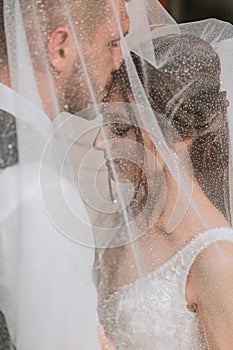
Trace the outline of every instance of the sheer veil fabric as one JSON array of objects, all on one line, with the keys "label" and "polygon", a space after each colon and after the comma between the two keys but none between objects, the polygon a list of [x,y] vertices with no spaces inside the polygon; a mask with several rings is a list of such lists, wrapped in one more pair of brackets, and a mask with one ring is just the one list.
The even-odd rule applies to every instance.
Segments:
[{"label": "sheer veil fabric", "polygon": [[[104,302],[124,285],[131,285],[136,296],[146,308],[148,304],[137,283],[167,261],[195,237],[216,227],[231,226],[232,206],[232,117],[233,94],[231,85],[232,77],[233,28],[230,24],[213,19],[178,25],[157,0],[104,1],[58,0],[51,2],[40,0],[8,0],[4,2],[4,23],[10,82],[6,87],[3,78],[0,87],[0,109],[16,118],[19,162],[1,172],[1,230],[0,309],[5,314],[12,340],[17,350],[76,349],[99,349],[96,328],[98,323],[97,308],[97,293],[99,298],[100,319],[108,322],[111,318],[107,312],[102,319]],[[128,328],[123,328],[119,316],[113,332],[122,331],[134,349],[142,349],[143,335],[135,340]],[[97,292],[91,274],[95,248],[96,252],[94,277],[97,283]],[[221,246],[213,242],[217,253],[224,256]],[[109,336],[114,343],[116,338],[108,331]],[[123,339],[120,347],[127,349]]]}]

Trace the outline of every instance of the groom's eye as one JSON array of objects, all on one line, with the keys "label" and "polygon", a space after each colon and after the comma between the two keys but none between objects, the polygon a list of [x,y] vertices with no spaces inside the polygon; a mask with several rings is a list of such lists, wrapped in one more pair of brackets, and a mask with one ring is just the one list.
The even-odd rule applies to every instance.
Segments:
[{"label": "groom's eye", "polygon": [[[117,38],[110,40],[107,45],[108,46],[111,48],[115,48],[119,47],[121,39],[121,37],[117,37]],[[129,33],[128,30],[123,33],[123,37],[126,37],[128,34]]]},{"label": "groom's eye", "polygon": [[120,41],[119,37],[118,39],[112,40],[108,42],[108,46],[111,48],[115,48],[119,46]]}]

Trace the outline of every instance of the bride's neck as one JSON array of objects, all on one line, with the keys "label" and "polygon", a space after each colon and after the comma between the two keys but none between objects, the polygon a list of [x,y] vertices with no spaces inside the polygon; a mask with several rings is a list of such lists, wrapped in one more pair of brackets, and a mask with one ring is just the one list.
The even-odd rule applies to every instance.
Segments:
[{"label": "bride's neck", "polygon": [[8,67],[9,66],[5,65],[1,67],[0,68],[0,82],[5,85],[9,87],[11,87],[10,73],[9,72]]},{"label": "bride's neck", "polygon": [[156,225],[162,230],[167,233],[176,232],[186,232],[192,230],[194,235],[208,229],[214,228],[220,226],[228,226],[228,223],[222,213],[221,214],[204,193],[196,179],[186,179],[185,183],[187,190],[184,190],[185,186],[178,185],[174,178],[169,174],[166,179],[167,181],[166,198],[163,212]]}]

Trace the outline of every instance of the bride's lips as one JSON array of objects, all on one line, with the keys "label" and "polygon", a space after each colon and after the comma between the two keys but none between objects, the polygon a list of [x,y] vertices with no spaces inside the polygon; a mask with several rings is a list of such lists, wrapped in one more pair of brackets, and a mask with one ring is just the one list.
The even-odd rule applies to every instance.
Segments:
[{"label": "bride's lips", "polygon": [[109,161],[111,160],[106,160],[105,164],[108,168],[112,168],[114,166],[119,164],[120,162],[120,160],[118,159],[112,159],[114,160]]},{"label": "bride's lips", "polygon": [[105,163],[106,166],[108,170],[108,172],[110,176],[113,181],[118,181],[118,177],[120,169],[119,168],[119,161],[115,160],[107,160]]},{"label": "bride's lips", "polygon": [[108,168],[111,168],[114,163],[113,159],[112,161],[108,160],[105,162],[105,163]]}]

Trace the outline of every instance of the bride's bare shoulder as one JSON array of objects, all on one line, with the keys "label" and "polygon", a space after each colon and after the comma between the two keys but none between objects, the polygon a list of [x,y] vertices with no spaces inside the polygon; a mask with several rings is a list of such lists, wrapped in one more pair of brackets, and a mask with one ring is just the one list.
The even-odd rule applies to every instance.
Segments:
[{"label": "bride's bare shoulder", "polygon": [[[206,248],[202,250],[196,258],[192,266],[190,271],[188,280],[189,290],[192,297],[196,299],[209,298],[211,293],[212,297],[215,294],[219,294],[218,297],[228,291],[229,292],[233,293],[233,241],[227,241],[223,239],[213,243]],[[232,233],[233,236],[233,230]]]},{"label": "bride's bare shoulder", "polygon": [[233,335],[232,331],[233,315],[233,243],[230,241],[222,240],[211,244],[211,245],[203,250],[197,257],[190,271],[187,287],[187,301],[192,304],[195,304],[197,310],[198,316],[208,343],[211,349],[232,349],[233,345]]}]

